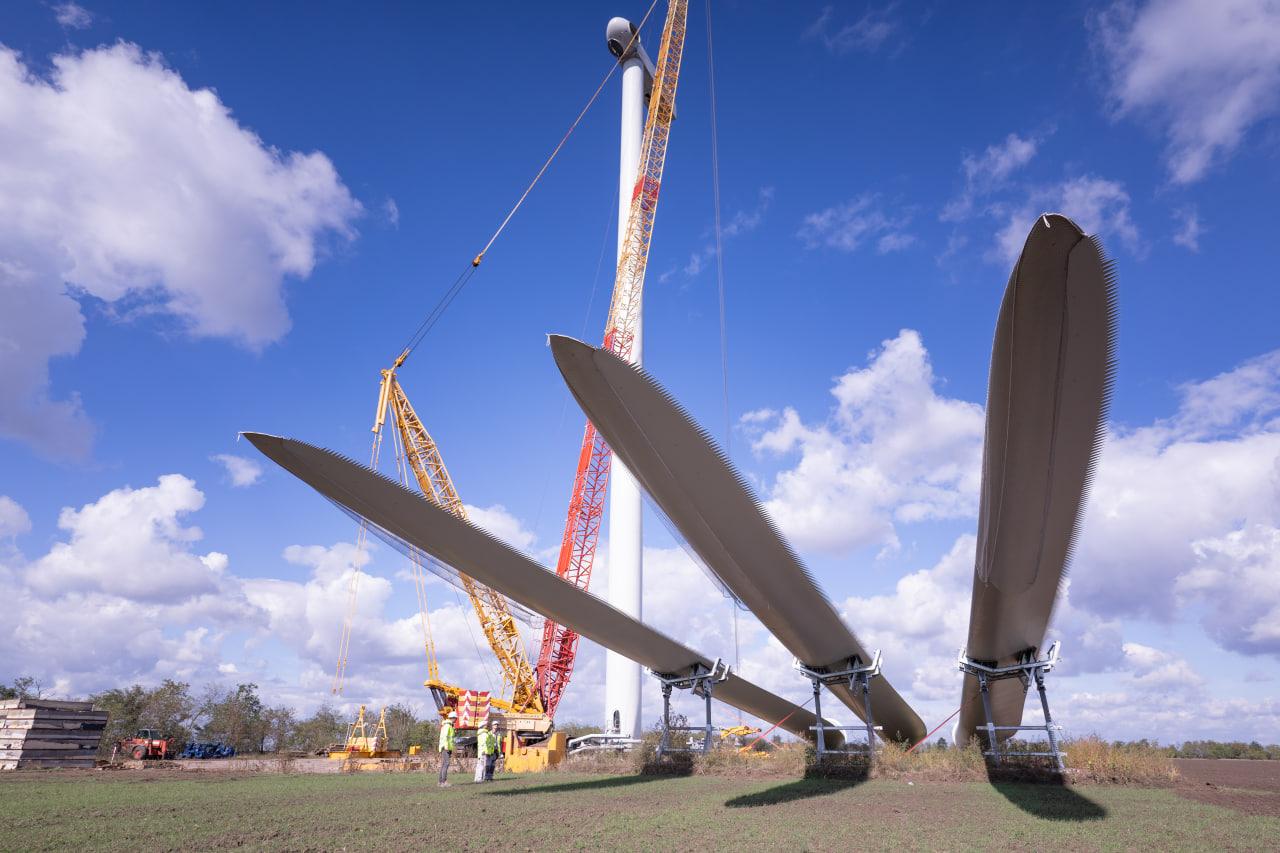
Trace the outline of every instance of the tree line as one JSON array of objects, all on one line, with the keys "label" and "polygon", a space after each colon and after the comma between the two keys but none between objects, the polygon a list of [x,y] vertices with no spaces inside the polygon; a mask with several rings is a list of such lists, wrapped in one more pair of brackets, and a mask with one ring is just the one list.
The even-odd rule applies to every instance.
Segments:
[{"label": "tree line", "polygon": [[[247,683],[228,688],[210,684],[197,693],[189,683],[167,679],[151,689],[138,684],[92,694],[89,698],[97,708],[108,712],[109,716],[99,753],[106,758],[117,741],[133,737],[139,729],[152,729],[173,740],[176,750],[191,742],[222,742],[235,748],[238,753],[313,753],[345,741],[352,718],[325,704],[308,717],[301,717],[290,707],[269,705],[261,698],[257,684]],[[398,704],[386,708],[388,748],[406,751],[409,745],[419,744],[431,750],[438,737],[438,716],[432,711],[425,715],[406,705]],[[0,698],[42,698],[41,684],[31,677],[20,677],[8,686],[0,684]],[[371,736],[381,708],[365,711]]]},{"label": "tree line", "polygon": [[[197,694],[187,682],[166,680],[152,689],[137,684],[100,692],[89,697],[96,707],[109,712],[109,721],[103,737],[101,751],[105,758],[117,741],[131,737],[140,729],[151,728],[174,740],[178,750],[187,743],[218,741],[234,747],[238,753],[292,752],[309,754],[344,742],[352,719],[328,705],[321,705],[310,717],[300,717],[289,707],[267,705],[260,696],[257,684],[247,683],[228,688],[210,684]],[[1189,740],[1176,747],[1145,740],[1128,743],[1117,741],[1114,746],[1132,745],[1158,750],[1173,758],[1203,758],[1280,760],[1280,744]],[[386,707],[388,749],[404,751],[412,744],[434,749],[438,736],[438,716],[432,709],[425,713],[402,703]],[[0,699],[41,698],[43,688],[37,679],[23,675],[8,685],[0,684]],[[583,724],[568,723],[557,726],[570,737],[599,730]],[[365,716],[371,733],[380,709],[368,709]],[[933,748],[946,748],[941,738]]]},{"label": "tree line", "polygon": [[1172,757],[1181,758],[1253,759],[1258,760],[1280,760],[1280,744],[1270,744],[1265,746],[1256,741],[1247,743],[1235,741],[1231,742],[1205,741],[1186,741],[1179,747],[1170,747]]},{"label": "tree line", "polygon": [[[225,689],[211,684],[196,697],[188,683],[166,680],[150,690],[140,685],[105,691],[90,697],[97,707],[109,711],[110,718],[103,746],[133,735],[140,728],[158,729],[177,744],[217,741],[233,746],[238,753],[314,753],[344,742],[353,719],[323,704],[311,716],[301,717],[291,708],[267,705],[259,696],[257,684],[248,683]],[[397,704],[386,707],[387,749],[406,751],[413,743],[432,749],[438,736],[438,719],[433,711],[425,718],[408,705]],[[381,709],[366,710],[367,731],[372,736]]]}]

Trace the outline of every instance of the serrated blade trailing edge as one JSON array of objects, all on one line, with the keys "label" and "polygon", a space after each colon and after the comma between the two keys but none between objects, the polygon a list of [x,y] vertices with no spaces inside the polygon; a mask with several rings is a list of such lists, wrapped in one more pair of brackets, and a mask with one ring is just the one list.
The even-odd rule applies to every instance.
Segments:
[{"label": "serrated blade trailing edge", "polygon": [[[992,351],[970,623],[966,650],[970,658],[1003,666],[1017,662],[1019,656],[1040,649],[1078,537],[1081,513],[1105,435],[1106,415],[1115,374],[1116,288],[1114,265],[1104,257],[1101,244],[1065,216],[1047,213],[1036,220],[1008,282],[999,311]],[[996,726],[1020,724],[1027,689],[1017,678],[993,683],[991,694]],[[976,676],[965,675],[957,737],[964,742],[985,722]]]}]

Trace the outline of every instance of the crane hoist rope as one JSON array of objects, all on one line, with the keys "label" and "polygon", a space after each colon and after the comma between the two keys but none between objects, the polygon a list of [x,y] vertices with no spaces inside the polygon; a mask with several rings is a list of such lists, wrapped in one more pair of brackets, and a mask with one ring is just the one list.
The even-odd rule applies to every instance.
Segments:
[{"label": "crane hoist rope", "polygon": [[[349,578],[337,659],[330,692],[338,696],[343,693],[352,632],[355,617],[359,585],[362,573],[358,564],[354,564]],[[370,468],[377,470],[382,438],[381,430],[374,433],[370,458]],[[355,548],[357,558],[363,552],[367,538],[367,527],[363,522],[358,526]]]},{"label": "crane hoist rope", "polygon": [[[620,357],[629,359],[640,312],[642,292],[670,131],[686,29],[688,0],[672,0],[668,7],[642,141],[640,162],[615,278],[615,284],[604,337],[605,346]],[[589,584],[601,528],[611,460],[611,451],[589,421],[585,428],[556,571],[560,577],[584,590]],[[572,673],[578,642],[577,632],[551,621],[546,621],[537,666],[538,685],[546,712],[553,716]]]},{"label": "crane hoist rope", "polygon": [[[459,517],[466,519],[466,509],[447,469],[439,449],[410,403],[395,373],[407,354],[402,354],[390,369],[383,370],[373,430],[376,462],[388,411],[394,424],[393,441],[397,450],[397,467],[403,484],[409,485],[410,474],[426,498]],[[504,597],[459,572],[456,577],[475,611],[488,644],[499,664],[502,677],[501,696],[490,697],[492,704],[501,710],[532,716],[544,716],[534,674],[513,616]],[[454,703],[461,689],[441,679],[430,623],[426,589],[426,570],[417,554],[409,552],[428,667],[428,678],[424,683],[441,709]],[[335,691],[340,693],[354,613],[355,594],[351,591],[348,598],[349,610],[344,621],[343,655],[339,660]],[[363,542],[368,532],[362,523],[357,539]],[[352,585],[358,584],[358,577],[353,577]]]},{"label": "crane hoist rope", "polygon": [[[469,282],[491,248],[551,165],[589,110],[594,104],[620,64],[615,62],[610,66],[609,70],[534,177],[484,246],[460,273],[453,283],[419,325],[403,349],[405,356],[413,351],[431,330],[461,291]],[[656,7],[658,0],[653,1],[623,51],[624,56],[638,37],[640,30],[648,20]]]},{"label": "crane hoist rope", "polygon": [[[426,588],[427,572],[421,553],[416,551],[409,551],[407,555],[411,564],[425,653],[428,664],[428,677],[427,682],[440,681],[438,662],[435,650],[434,640],[430,625],[429,604]],[[392,434],[396,455],[396,469],[402,485],[409,489],[416,484],[416,477],[411,474],[409,462],[398,430],[393,430]],[[480,660],[484,659],[469,622],[466,622],[467,633]],[[485,674],[492,688],[493,680],[486,665]],[[464,607],[456,587],[454,591],[460,608]]]},{"label": "crane hoist rope", "polygon": [[[502,671],[504,696],[508,685],[512,691],[509,703],[514,709],[524,712],[541,712],[543,708],[537,692],[533,669],[528,660],[518,628],[504,597],[462,573],[459,579],[479,618],[481,627]],[[383,372],[388,401],[404,452],[406,462],[424,495],[459,518],[467,519],[466,509],[449,474],[439,449],[413,408],[392,369]],[[446,688],[443,683],[426,685],[434,691]]]},{"label": "crane hoist rope", "polygon": [[[556,158],[617,69],[616,61],[506,216],[484,246],[467,265],[415,331],[391,368],[383,371],[370,465],[377,466],[386,411],[390,405],[399,431],[405,459],[425,496],[465,518],[465,512],[436,446],[404,394],[395,373],[473,277],[484,258]],[[526,658],[522,642],[504,598],[459,573],[490,646],[502,667],[504,684],[513,688],[511,701],[493,700],[496,707],[522,712],[541,713],[549,720],[554,710],[546,707],[544,699],[548,692]],[[457,690],[440,680],[428,615],[423,567],[412,559],[428,667],[428,685],[439,702],[444,694],[456,696]],[[341,693],[345,678],[361,571],[357,565],[351,576],[332,692]],[[572,649],[566,668],[561,655],[555,696],[557,702],[572,669]],[[625,55],[656,7],[658,0],[653,0],[624,50]],[[673,15],[669,11],[660,59],[666,56]],[[671,4],[681,9],[680,42],[682,48],[685,1]],[[363,524],[357,535],[357,547],[361,549],[368,536]],[[674,97],[675,75],[671,75],[670,98]],[[665,155],[665,130],[663,134],[660,161]],[[656,180],[660,182],[662,162],[658,163]],[[678,73],[680,48],[674,56]],[[652,183],[654,202],[658,184]],[[646,140],[653,132],[646,126]],[[590,573],[583,577],[583,587]]]}]

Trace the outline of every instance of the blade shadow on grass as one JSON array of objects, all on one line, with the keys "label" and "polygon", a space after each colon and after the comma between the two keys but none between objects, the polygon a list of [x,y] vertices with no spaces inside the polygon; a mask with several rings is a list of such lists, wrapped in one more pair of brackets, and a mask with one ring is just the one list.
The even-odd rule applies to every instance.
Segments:
[{"label": "blade shadow on grass", "polygon": [[991,787],[1011,803],[1029,814],[1045,820],[1079,822],[1104,820],[1108,813],[1106,808],[1061,782],[1053,783],[1002,782],[992,780]]},{"label": "blade shadow on grass", "polygon": [[856,772],[850,773],[847,768],[838,776],[827,776],[817,772],[809,771],[804,778],[754,793],[742,795],[726,801],[725,806],[731,808],[749,808],[776,805],[814,797],[832,795],[855,787],[867,780],[867,774]]},{"label": "blade shadow on grass", "polygon": [[626,786],[659,780],[664,777],[649,775],[632,775],[628,776],[613,776],[596,779],[520,788],[484,792],[489,796],[518,796],[530,794],[538,794],[596,790],[601,789]]}]

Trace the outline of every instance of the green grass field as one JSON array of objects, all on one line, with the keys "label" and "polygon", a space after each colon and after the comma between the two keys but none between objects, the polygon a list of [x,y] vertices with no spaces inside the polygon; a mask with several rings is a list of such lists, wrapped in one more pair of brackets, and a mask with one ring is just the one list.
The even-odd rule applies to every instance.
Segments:
[{"label": "green grass field", "polygon": [[0,776],[0,850],[225,848],[278,849],[644,849],[986,849],[1273,849],[1280,832],[1280,819],[1245,815],[1181,798],[1171,790],[1113,786],[1060,787],[974,783],[918,783],[878,780],[857,784],[820,780],[787,781],[708,777],[587,776],[563,773],[534,777],[505,777],[481,787],[459,777],[450,789],[438,789],[432,774],[268,775],[235,778],[156,771],[117,773],[102,771],[75,775],[19,773]]}]

